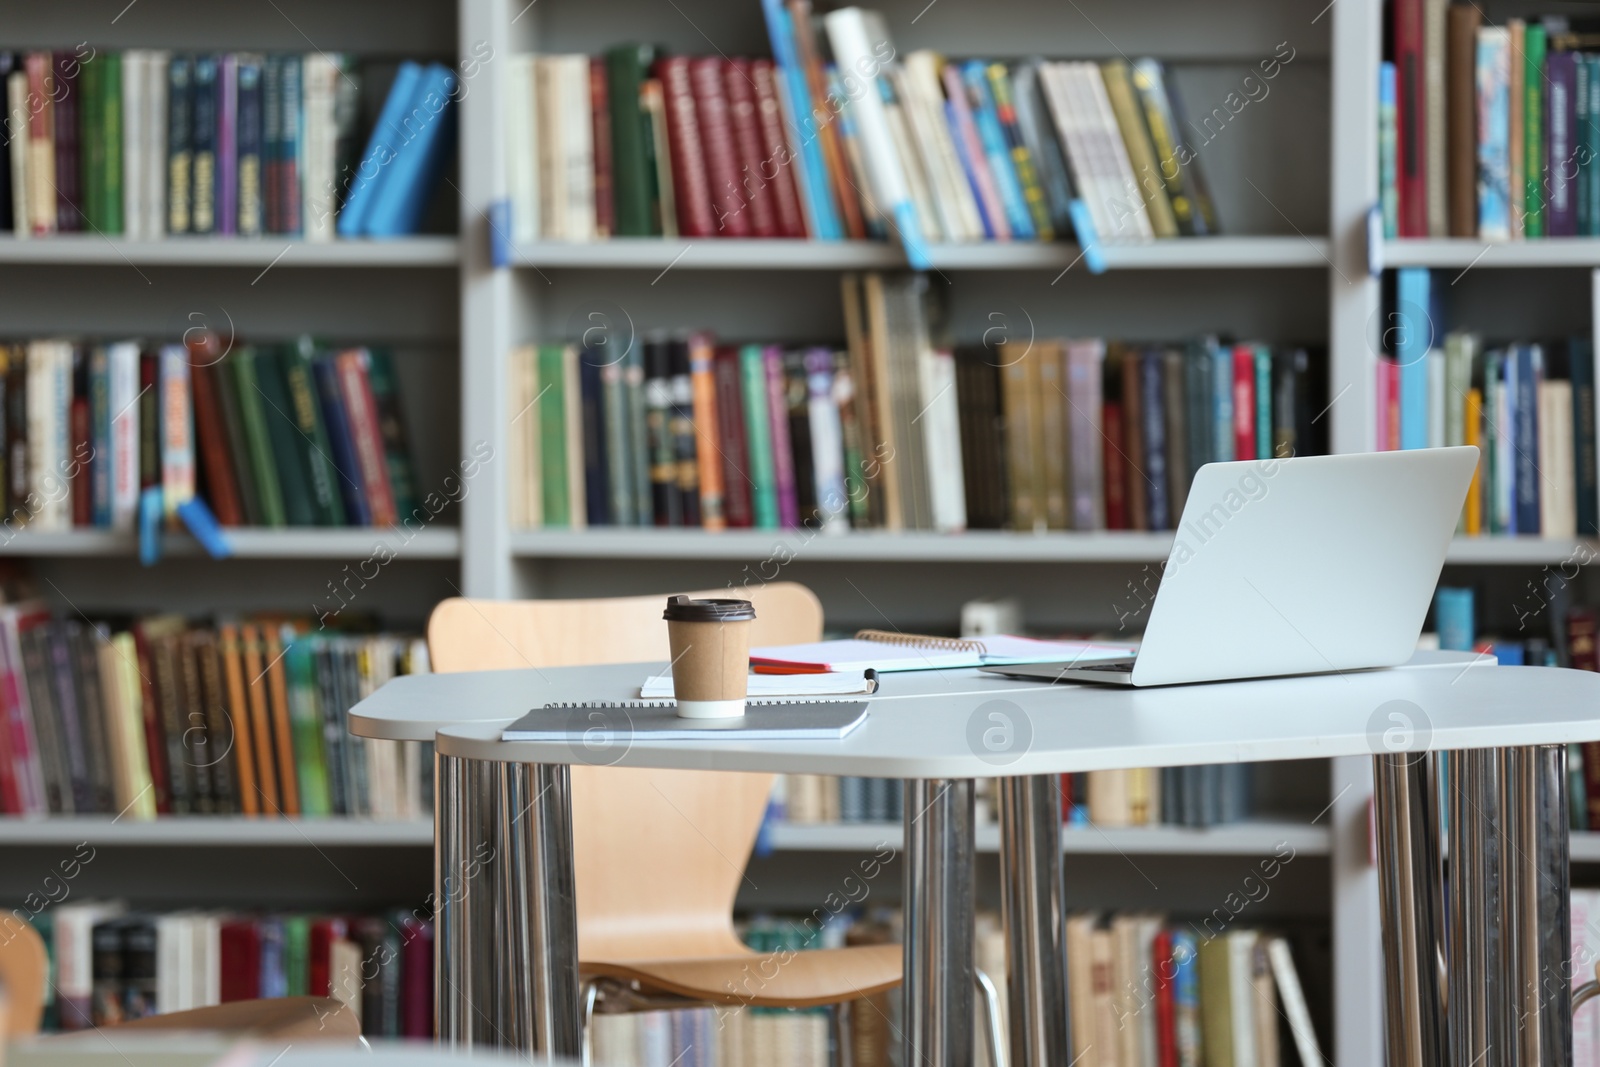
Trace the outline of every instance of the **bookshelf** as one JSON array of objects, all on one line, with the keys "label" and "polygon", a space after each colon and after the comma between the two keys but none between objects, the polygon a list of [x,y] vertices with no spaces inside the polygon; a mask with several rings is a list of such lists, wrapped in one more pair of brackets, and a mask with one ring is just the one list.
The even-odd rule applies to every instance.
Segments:
[{"label": "bookshelf", "polygon": [[[655,41],[680,54],[769,54],[756,0],[540,0],[354,0],[339,4],[96,0],[67,16],[52,6],[1,0],[9,46],[68,45],[86,37],[107,47],[346,49],[367,55],[468,58],[485,42],[493,49],[461,103],[459,161],[449,176],[457,232],[391,241],[201,240],[131,241],[87,235],[0,241],[0,332],[179,335],[196,312],[259,339],[315,334],[394,343],[423,485],[437,485],[476,442],[508,446],[505,356],[514,345],[556,334],[589,308],[621,307],[641,328],[703,328],[783,342],[841,336],[837,273],[903,268],[899,247],[869,242],[625,240],[517,245],[497,268],[491,214],[505,196],[506,56],[529,51],[596,53],[626,38]],[[1284,40],[1297,51],[1268,96],[1239,113],[1205,159],[1226,236],[1100,246],[1106,273],[1093,276],[1075,244],[935,246],[932,261],[949,279],[956,338],[978,337],[994,313],[1028,312],[1042,335],[1103,335],[1171,341],[1209,331],[1328,346],[1332,450],[1363,451],[1373,439],[1372,363],[1379,318],[1379,282],[1369,274],[1365,216],[1376,196],[1377,67],[1382,30],[1379,5],[1229,0],[1226,17],[1174,0],[1057,5],[1015,0],[979,5],[892,0],[880,4],[898,48],[1005,57],[1162,56],[1187,99],[1217,103]],[[1170,534],[863,534],[809,538],[796,531],[516,530],[510,524],[503,462],[496,460],[445,517],[404,544],[360,606],[416,627],[441,597],[598,596],[740,582],[751,564],[782,557],[781,575],[813,585],[832,624],[953,627],[955,605],[969,596],[1017,595],[1031,623],[1114,629],[1126,587],[1166,557]],[[191,819],[140,822],[99,819],[0,820],[0,844],[22,858],[0,882],[0,894],[20,896],[57,850],[83,840],[118,853],[146,899],[206,903],[199,889],[248,902],[273,864],[213,862],[209,854],[293,856],[309,902],[423,900],[429,891],[430,826],[417,822]],[[1285,840],[1312,860],[1304,911],[1332,926],[1334,1043],[1337,1064],[1381,1062],[1376,876],[1367,861],[1369,767],[1347,758],[1302,772],[1294,816],[1208,829],[1065,830],[1062,848],[1075,857],[1151,856],[1228,875]],[[203,561],[188,537],[167,537],[160,566],[140,568],[132,542],[100,531],[18,535],[0,544],[0,555],[31,556],[64,611],[311,609],[343,565],[368,557],[382,530],[232,530],[236,559]],[[1514,318],[1514,302],[1559,273],[1562,293],[1590,290],[1565,276],[1600,264],[1600,239],[1495,244],[1442,240],[1385,242],[1383,264],[1470,268],[1551,268],[1487,294]],[[771,839],[800,899],[829,877],[814,859],[899,841],[898,825],[775,825]],[[1456,541],[1449,566],[1490,573],[1509,590],[1594,543],[1521,539]],[[1203,913],[1221,902],[1218,880],[1163,879],[1167,909]],[[1109,862],[1090,880],[1111,907],[1138,876]],[[1574,836],[1573,861],[1600,864],[1600,833]],[[403,853],[403,860],[358,867],[352,854]],[[998,831],[987,827],[979,848],[994,851]],[[358,894],[329,865],[357,874]]]}]

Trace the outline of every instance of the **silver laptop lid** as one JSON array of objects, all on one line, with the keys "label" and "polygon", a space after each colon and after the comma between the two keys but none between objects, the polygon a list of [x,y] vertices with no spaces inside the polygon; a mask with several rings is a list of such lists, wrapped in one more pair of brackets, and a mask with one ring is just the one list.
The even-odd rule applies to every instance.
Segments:
[{"label": "silver laptop lid", "polygon": [[1132,683],[1141,686],[1369,668],[1402,664],[1413,652],[1480,454],[1475,446],[1207,464],[1196,473],[1136,660]]}]

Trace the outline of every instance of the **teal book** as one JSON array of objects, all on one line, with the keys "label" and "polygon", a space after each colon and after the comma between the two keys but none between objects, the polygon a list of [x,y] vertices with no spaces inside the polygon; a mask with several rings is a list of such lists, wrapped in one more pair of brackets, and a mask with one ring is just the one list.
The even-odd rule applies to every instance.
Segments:
[{"label": "teal book", "polygon": [[1255,364],[1256,436],[1258,459],[1272,458],[1273,427],[1272,410],[1272,359],[1270,347],[1264,344],[1254,345]]},{"label": "teal book", "polygon": [[745,345],[740,350],[740,376],[745,408],[749,474],[753,484],[752,493],[753,525],[757,528],[773,529],[779,527],[779,517],[775,461],[768,408],[768,386],[763,347],[759,345]]},{"label": "teal book", "polygon": [[287,679],[290,732],[296,765],[301,815],[320,816],[333,813],[323,747],[323,719],[314,664],[314,641],[307,635],[297,635],[287,626],[283,631],[285,672]]},{"label": "teal book", "polygon": [[337,471],[315,384],[314,362],[316,355],[315,346],[310,337],[302,337],[283,355],[285,378],[301,451],[304,459],[312,501],[318,525],[341,526],[346,523]]},{"label": "teal book", "polygon": [[[1524,80],[1524,120],[1523,124],[1525,172],[1524,231],[1527,238],[1545,237],[1546,191],[1545,113],[1547,32],[1543,25],[1531,22],[1526,27],[1521,69]],[[1519,75],[1516,66],[1518,57],[1513,57],[1513,79]]]}]

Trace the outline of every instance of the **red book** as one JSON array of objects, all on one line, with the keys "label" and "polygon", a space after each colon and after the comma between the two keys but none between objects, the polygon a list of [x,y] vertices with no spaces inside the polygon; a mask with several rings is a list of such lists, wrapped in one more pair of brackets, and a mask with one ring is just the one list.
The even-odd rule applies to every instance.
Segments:
[{"label": "red book", "polygon": [[683,237],[709,237],[717,235],[718,229],[713,211],[710,180],[706,165],[690,71],[690,59],[683,57],[666,57],[655,63],[654,73],[661,83],[666,107],[669,149],[678,231]]},{"label": "red book", "polygon": [[372,519],[371,525],[378,527],[394,525],[399,519],[388,475],[386,457],[377,411],[377,406],[368,375],[368,354],[363,348],[342,351],[335,357],[341,396],[362,475],[362,481]]},{"label": "red book", "polygon": [[259,929],[253,920],[242,919],[222,923],[220,933],[220,957],[221,1001],[225,1003],[233,1001],[255,999],[260,996],[261,949]]},{"label": "red book", "polygon": [[1398,232],[1401,237],[1427,237],[1426,142],[1424,39],[1424,0],[1394,0],[1394,51],[1396,68]]},{"label": "red book", "polygon": [[748,237],[751,233],[751,222],[740,186],[740,158],[724,83],[726,63],[719,57],[702,57],[690,60],[690,78],[701,137],[702,153],[710,184],[712,208],[719,236]]},{"label": "red book", "polygon": [[71,462],[75,463],[77,472],[71,481],[72,524],[76,527],[88,527],[93,525],[92,477],[91,464],[95,461],[92,457],[85,462],[81,457],[91,457],[93,448],[88,396],[78,395],[71,400],[69,411],[69,427],[71,447]]},{"label": "red book", "polygon": [[615,230],[614,200],[613,193],[614,183],[611,122],[606,61],[604,57],[592,57],[590,61],[590,98],[591,102],[596,232],[596,238],[609,237]]},{"label": "red book", "polygon": [[770,183],[778,237],[802,238],[806,236],[805,221],[792,171],[795,164],[784,131],[781,110],[777,94],[773,60],[757,58],[750,63],[750,74],[754,88],[759,134],[760,163],[752,178]]},{"label": "red book", "polygon": [[1102,406],[1102,435],[1105,445],[1102,449],[1106,529],[1111,530],[1129,529],[1125,491],[1124,453],[1122,449],[1123,433],[1122,407],[1119,401],[1106,401]]},{"label": "red book", "polygon": [[1171,936],[1169,930],[1161,929],[1153,939],[1151,967],[1154,980],[1154,1008],[1156,1013],[1157,1067],[1178,1067],[1175,1025],[1174,994],[1175,965],[1172,956]]},{"label": "red book", "polygon": [[195,427],[201,464],[205,477],[206,497],[221,526],[244,526],[242,504],[230,455],[215,373],[217,336],[205,331],[190,347],[193,366],[191,378]]},{"label": "red book", "polygon": [[326,997],[332,995],[331,951],[334,942],[348,936],[348,927],[345,919],[334,917],[318,919],[312,922],[309,932],[308,959],[308,983],[307,992],[309,996]]},{"label": "red book", "polygon": [[1252,346],[1240,345],[1235,348],[1233,355],[1233,407],[1234,459],[1254,459],[1257,455],[1256,446],[1255,354]]},{"label": "red book", "polygon": [[724,465],[724,506],[727,526],[731,528],[748,528],[753,525],[752,484],[748,471],[748,452],[740,371],[739,349],[732,346],[717,346],[713,360],[719,447]]},{"label": "red book", "polygon": [[399,919],[401,938],[401,1037],[431,1039],[433,1035],[433,925],[411,916]]},{"label": "red book", "polygon": [[724,64],[722,69],[727,108],[735,145],[738,174],[736,190],[744,214],[748,217],[750,234],[761,239],[778,236],[770,183],[763,179],[761,133],[749,60],[735,59]]}]

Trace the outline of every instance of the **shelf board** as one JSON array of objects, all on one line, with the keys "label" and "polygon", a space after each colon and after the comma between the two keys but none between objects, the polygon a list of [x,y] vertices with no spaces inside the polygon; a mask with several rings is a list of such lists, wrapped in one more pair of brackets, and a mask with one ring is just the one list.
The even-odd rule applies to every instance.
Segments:
[{"label": "shelf board", "polygon": [[[460,557],[460,530],[450,527],[429,527],[410,535],[392,528],[355,527],[347,528],[225,528],[237,559],[361,559],[373,554],[380,544],[387,546],[396,559],[450,559]],[[98,529],[76,529],[57,531],[31,531],[25,528],[11,535],[0,529],[0,556],[67,557],[135,557],[139,552],[134,534]],[[189,534],[163,534],[162,556],[192,557],[204,554],[199,545]]]},{"label": "shelf board", "polygon": [[[538,242],[517,247],[513,260],[517,265],[540,268],[669,269],[856,270],[905,268],[906,262],[899,246],[883,242],[740,239],[619,238],[589,243]],[[1295,236],[1222,236],[1101,245],[1107,269],[1153,269],[1323,267],[1328,266],[1328,240]],[[1074,243],[980,242],[931,246],[930,257],[936,269],[981,270],[1065,269],[1080,260],[1080,249]]]},{"label": "shelf board", "polygon": [[194,847],[239,846],[432,846],[433,830],[431,820],[381,820],[340,817],[321,819],[252,818],[237,816],[162,817],[153,820],[115,819],[108,816],[59,816],[46,818],[0,818],[0,845],[53,845],[86,842],[93,846],[171,846]]},{"label": "shelf board", "polygon": [[460,242],[452,236],[427,236],[379,240],[361,239],[311,243],[295,237],[174,237],[157,240],[135,240],[91,234],[66,234],[32,239],[0,238],[0,264],[269,267],[456,267],[460,259]]},{"label": "shelf board", "polygon": [[[1172,534],[1116,531],[1032,534],[1003,531],[969,531],[962,533],[855,531],[833,536],[797,530],[739,530],[710,533],[693,529],[604,527],[579,530],[514,531],[511,541],[514,554],[521,558],[584,559],[701,560],[748,562],[980,562],[1133,563],[1166,561],[1172,544]],[[1600,544],[1588,540],[1488,537],[1455,539],[1447,561],[1453,564],[1510,565],[1585,563],[1600,558]]]},{"label": "shelf board", "polygon": [[1561,238],[1512,241],[1485,241],[1474,238],[1443,238],[1439,239],[1400,239],[1384,241],[1381,260],[1386,268],[1412,266],[1465,269],[1469,267],[1506,268],[1571,267],[1600,268],[1600,238]]},{"label": "shelf board", "polygon": [[[1327,827],[1287,821],[1251,821],[1202,829],[1168,826],[1114,829],[1071,827],[1062,829],[1063,851],[1073,854],[1181,855],[1270,855],[1282,844],[1287,844],[1298,855],[1327,855],[1332,845]],[[884,844],[895,849],[902,848],[902,825],[895,822],[844,824],[775,824],[769,828],[769,838],[776,851],[870,851]],[[977,850],[983,852],[996,852],[1000,843],[997,824],[983,824],[977,828]]]}]

